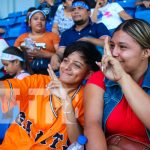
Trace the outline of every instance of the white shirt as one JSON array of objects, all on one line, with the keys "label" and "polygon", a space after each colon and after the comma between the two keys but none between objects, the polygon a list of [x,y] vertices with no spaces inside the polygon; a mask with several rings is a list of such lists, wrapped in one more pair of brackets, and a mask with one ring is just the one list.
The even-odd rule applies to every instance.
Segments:
[{"label": "white shirt", "polygon": [[[110,29],[114,29],[119,25],[123,22],[122,21],[119,15],[120,12],[124,10],[118,3],[114,2],[112,3],[108,3],[104,6],[98,9],[97,22],[98,23],[102,22],[103,23],[104,23],[106,27],[110,30]],[[91,11],[91,15],[93,13],[94,9],[92,9]]]},{"label": "white shirt", "polygon": [[20,80],[21,80],[25,77],[31,75],[29,73],[23,70],[13,78],[16,78]]}]

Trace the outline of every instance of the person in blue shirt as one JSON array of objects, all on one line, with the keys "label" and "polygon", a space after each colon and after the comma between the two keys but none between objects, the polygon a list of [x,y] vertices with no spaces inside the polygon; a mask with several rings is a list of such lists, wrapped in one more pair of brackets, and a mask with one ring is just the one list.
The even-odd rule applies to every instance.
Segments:
[{"label": "person in blue shirt", "polygon": [[86,1],[82,0],[74,0],[72,4],[72,13],[71,13],[73,21],[74,21],[75,25],[69,29],[62,33],[61,39],[60,41],[58,53],[51,58],[51,65],[54,70],[58,69],[60,64],[60,58],[62,57],[65,47],[78,40],[90,42],[95,45],[103,47],[105,37],[110,35],[108,30],[104,24],[103,23],[97,24],[91,22],[90,17],[90,7]]}]

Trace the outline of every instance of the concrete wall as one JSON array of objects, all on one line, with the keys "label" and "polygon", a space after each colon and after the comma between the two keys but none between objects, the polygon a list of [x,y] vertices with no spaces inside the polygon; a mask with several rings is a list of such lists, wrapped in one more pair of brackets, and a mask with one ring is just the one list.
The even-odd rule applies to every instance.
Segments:
[{"label": "concrete wall", "polygon": [[9,13],[21,11],[27,10],[29,7],[37,6],[38,5],[38,1],[40,0],[0,0],[0,7],[1,5],[0,9],[1,7],[0,12],[0,18],[5,18],[7,17]]}]

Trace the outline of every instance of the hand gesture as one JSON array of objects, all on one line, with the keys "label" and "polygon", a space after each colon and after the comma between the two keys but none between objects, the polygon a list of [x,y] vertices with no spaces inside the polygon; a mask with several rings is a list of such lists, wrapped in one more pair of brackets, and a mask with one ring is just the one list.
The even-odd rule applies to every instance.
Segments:
[{"label": "hand gesture", "polygon": [[106,37],[105,40],[104,50],[104,54],[102,58],[102,62],[97,64],[101,67],[101,69],[102,71],[108,79],[115,81],[119,81],[124,75],[125,74],[126,74],[120,63],[117,59],[113,57],[110,50],[108,37]]},{"label": "hand gesture", "polygon": [[104,2],[105,1],[97,0],[95,8],[97,8],[97,9],[102,7]]},{"label": "hand gesture", "polygon": [[66,91],[64,87],[63,87],[61,83],[56,76],[52,69],[51,65],[49,63],[48,67],[47,71],[48,71],[50,78],[51,76],[51,81],[50,82],[47,86],[47,89],[50,89],[50,92],[51,94],[56,96],[62,100],[65,100],[67,96],[68,96]]}]

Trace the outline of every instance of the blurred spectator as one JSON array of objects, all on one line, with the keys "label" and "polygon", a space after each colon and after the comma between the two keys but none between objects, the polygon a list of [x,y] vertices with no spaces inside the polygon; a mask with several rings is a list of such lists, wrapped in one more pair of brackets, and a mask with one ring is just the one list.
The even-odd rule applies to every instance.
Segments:
[{"label": "blurred spectator", "polygon": [[58,6],[58,4],[53,1],[55,0],[39,0],[40,4],[38,8],[39,9],[43,11],[44,11],[45,15],[46,13],[46,18],[49,23],[53,18],[54,18],[56,10],[57,10]]},{"label": "blurred spectator", "polygon": [[60,5],[57,10],[56,14],[54,18],[54,24],[53,22],[52,32],[54,32],[58,34],[59,35],[63,34],[61,33],[68,29],[74,25],[74,23],[71,16],[71,9],[72,1],[74,0],[62,0],[63,4]]},{"label": "blurred spectator", "polygon": [[120,24],[122,23],[122,19],[125,20],[131,19],[132,17],[124,11],[124,10],[119,4],[115,2],[111,3],[107,2],[107,0],[96,0],[97,3],[96,4],[95,8],[91,10],[92,14],[91,17],[93,22],[99,23],[101,22],[105,24],[106,26],[111,32],[112,33],[115,28]]},{"label": "blurred spectator", "polygon": [[136,6],[141,6],[149,9],[150,7],[150,0],[137,0],[136,2]]},{"label": "blurred spectator", "polygon": [[27,61],[24,54],[19,48],[13,46],[6,48],[2,53],[1,59],[3,66],[4,64],[4,69],[7,71],[5,72],[11,76],[15,76],[13,77],[16,78],[20,79],[20,80],[29,75],[29,74],[26,70],[27,66],[26,68],[26,61]]},{"label": "blurred spectator", "polygon": [[[1,60],[7,73],[8,74],[12,77],[16,78],[21,80],[22,79],[25,77],[31,75],[24,69],[26,68],[25,63],[25,58],[24,54],[21,50],[17,48],[12,46],[5,49],[2,53]],[[3,113],[0,109],[0,114],[2,115],[2,119],[0,116],[0,124],[1,128],[0,135],[0,141],[2,141],[9,126],[12,122],[15,117],[19,114],[19,110],[18,106],[16,106],[11,110],[10,114],[11,112],[10,118],[8,118],[8,114],[7,113]],[[4,124],[4,120],[7,120],[7,123]],[[6,117],[7,115],[7,119]]]},{"label": "blurred spectator", "polygon": [[56,34],[52,32],[46,32],[45,26],[46,22],[46,16],[44,12],[40,10],[34,10],[29,16],[29,25],[31,29],[31,32],[29,32],[25,33],[20,36],[19,36],[15,42],[14,46],[18,47],[21,46],[21,48],[27,52],[28,58],[30,61],[31,68],[34,72],[35,73],[40,73],[44,74],[47,73],[47,69],[49,61],[51,57],[51,56],[55,54],[57,49],[58,49],[59,40],[59,36]]},{"label": "blurred spectator", "polygon": [[105,37],[110,34],[109,33],[109,32],[105,25],[102,23],[98,24],[94,23],[91,22],[90,17],[90,8],[86,0],[74,0],[72,4],[72,12],[71,14],[75,25],[73,26],[69,29],[63,32],[61,38],[59,45],[59,50],[57,51],[57,55],[53,55],[51,59],[51,65],[54,70],[56,70],[59,68],[60,62],[64,52],[65,47],[78,40],[90,42],[95,45],[98,46],[103,46]]}]

